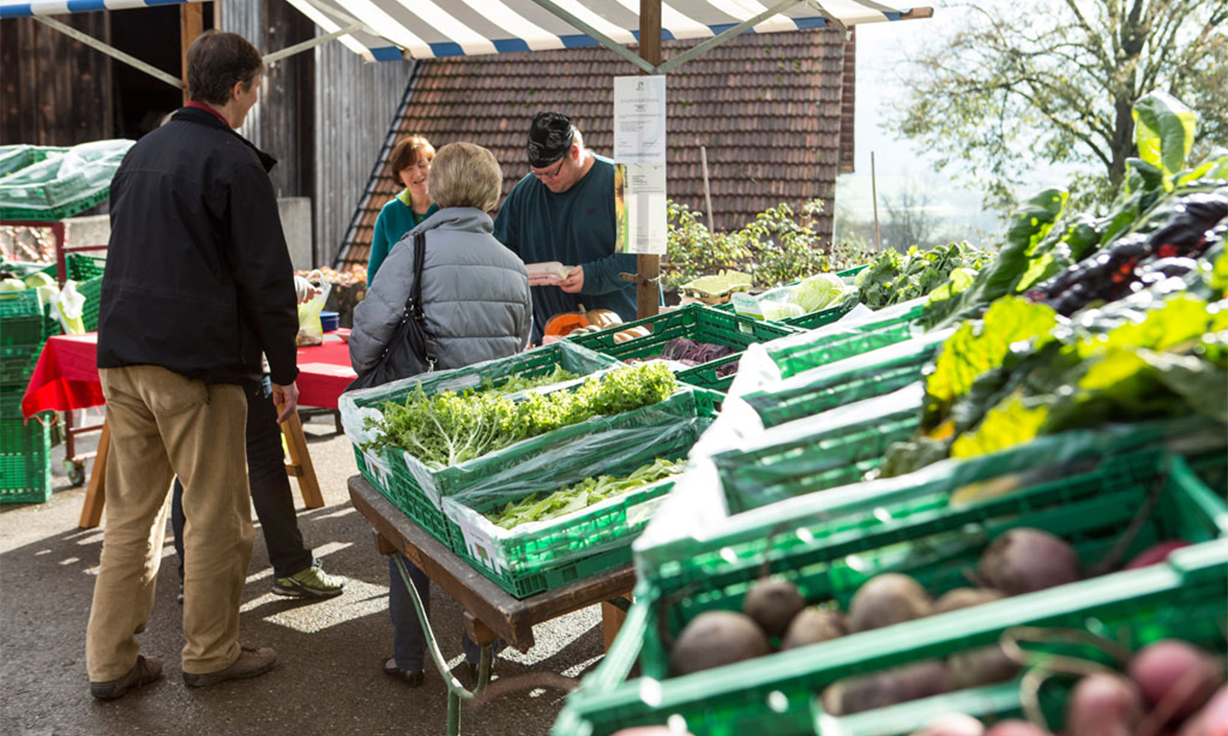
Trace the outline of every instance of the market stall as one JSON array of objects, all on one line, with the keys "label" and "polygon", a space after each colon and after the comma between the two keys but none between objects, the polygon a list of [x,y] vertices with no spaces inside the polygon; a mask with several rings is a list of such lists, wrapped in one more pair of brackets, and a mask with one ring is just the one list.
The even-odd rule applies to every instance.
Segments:
[{"label": "market stall", "polygon": [[[56,336],[48,340],[33,369],[20,404],[22,413],[28,418],[45,411],[70,411],[104,404],[96,361],[97,333]],[[355,376],[349,364],[348,346],[339,334],[331,333],[320,345],[298,348],[300,400],[306,405],[336,409],[338,398]],[[296,412],[281,425],[288,453],[287,474],[297,479],[306,508],[318,508],[324,505],[299,417]],[[105,496],[105,473],[96,470],[105,466],[109,442],[109,432],[104,421],[95,462],[96,471],[91,473],[79,525],[83,528],[96,527],[100,523]]]}]

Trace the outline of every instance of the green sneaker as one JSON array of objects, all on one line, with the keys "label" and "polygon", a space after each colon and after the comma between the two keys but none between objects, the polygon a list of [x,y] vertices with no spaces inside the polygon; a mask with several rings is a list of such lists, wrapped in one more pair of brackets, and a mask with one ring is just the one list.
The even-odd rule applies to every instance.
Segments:
[{"label": "green sneaker", "polygon": [[317,563],[311,567],[292,576],[277,578],[272,589],[275,594],[289,597],[308,598],[329,598],[341,595],[349,579],[342,576],[327,574]]}]

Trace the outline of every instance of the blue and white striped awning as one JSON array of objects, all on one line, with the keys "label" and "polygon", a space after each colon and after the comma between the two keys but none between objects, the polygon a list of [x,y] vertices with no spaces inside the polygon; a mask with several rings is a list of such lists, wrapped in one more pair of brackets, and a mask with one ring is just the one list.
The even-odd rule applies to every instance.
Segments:
[{"label": "blue and white striped awning", "polygon": [[[615,43],[623,45],[638,41],[640,0],[287,0],[329,34],[334,34],[345,46],[371,60],[415,59],[557,49]],[[929,12],[904,11],[870,0],[662,0],[662,35],[665,40],[711,38],[761,16],[747,32],[766,33],[927,17]],[[0,18],[111,10],[180,3],[192,0],[0,0]]]}]

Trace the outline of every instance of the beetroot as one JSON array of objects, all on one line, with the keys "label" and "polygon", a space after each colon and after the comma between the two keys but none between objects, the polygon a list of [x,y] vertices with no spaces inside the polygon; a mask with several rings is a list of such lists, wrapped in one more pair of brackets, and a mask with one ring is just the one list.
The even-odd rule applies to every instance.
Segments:
[{"label": "beetroot", "polygon": [[823,691],[821,698],[823,708],[828,714],[840,716],[874,709],[948,692],[946,668],[939,660],[929,660],[869,675],[849,678],[834,683]]},{"label": "beetroot", "polygon": [[805,606],[806,602],[795,584],[788,581],[764,578],[758,581],[744,598],[743,605],[743,612],[755,621],[769,636],[778,637],[784,636],[792,620]]},{"label": "beetroot", "polygon": [[[1206,702],[1220,682],[1219,669],[1214,659],[1196,647],[1182,641],[1169,639],[1160,641],[1145,647],[1133,657],[1128,666],[1128,675],[1138,686],[1146,702],[1153,708],[1163,701],[1171,719],[1181,720],[1190,715]],[[1178,702],[1168,702],[1170,696]]]},{"label": "beetroot", "polygon": [[684,675],[769,654],[771,650],[767,637],[752,619],[740,613],[725,611],[708,611],[698,615],[683,629],[672,650],[670,659],[671,669],[676,675]]},{"label": "beetroot", "polygon": [[931,611],[932,601],[924,589],[911,576],[895,573],[888,573],[873,577],[861,586],[850,602],[848,621],[850,632],[860,632],[900,623],[929,615]]},{"label": "beetroot", "polygon": [[848,631],[844,616],[838,611],[815,607],[809,607],[804,609],[794,617],[783,638],[781,646],[782,651],[834,639],[846,635]]},{"label": "beetroot", "polygon": [[1009,657],[1000,645],[995,644],[966,651],[950,656],[947,661],[950,687],[954,690],[1007,681],[1013,679],[1020,669],[1020,665]]},{"label": "beetroot", "polygon": [[1006,597],[1000,591],[984,588],[956,588],[941,596],[935,603],[933,607],[933,614],[944,613],[995,601]]},{"label": "beetroot", "polygon": [[1070,736],[1132,736],[1143,717],[1143,699],[1137,687],[1129,680],[1116,674],[1096,673],[1083,678],[1076,684],[1067,703],[1066,718],[1066,733]]},{"label": "beetroot", "polygon": [[1076,581],[1081,577],[1079,562],[1074,550],[1067,542],[1043,530],[1019,527],[998,536],[990,545],[980,560],[979,575],[987,585],[1008,595],[1015,595],[1033,592]]},{"label": "beetroot", "polygon": [[1129,562],[1124,569],[1129,570],[1148,566],[1164,562],[1173,551],[1190,545],[1190,543],[1183,540],[1168,540],[1154,545],[1145,550]]}]

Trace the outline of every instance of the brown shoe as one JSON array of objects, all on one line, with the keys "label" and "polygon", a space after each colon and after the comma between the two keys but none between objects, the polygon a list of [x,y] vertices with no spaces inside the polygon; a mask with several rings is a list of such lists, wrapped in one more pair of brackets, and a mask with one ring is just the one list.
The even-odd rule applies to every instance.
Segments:
[{"label": "brown shoe", "polygon": [[130,671],[122,677],[115,680],[104,682],[90,682],[91,695],[95,698],[101,700],[111,700],[123,697],[130,688],[137,688],[160,679],[162,672],[162,662],[155,658],[138,655],[137,661]]},{"label": "brown shoe", "polygon": [[250,678],[258,676],[270,670],[275,664],[277,660],[277,656],[274,650],[268,647],[254,648],[242,647],[240,655],[236,661],[227,668],[213,673],[197,674],[184,672],[183,677],[185,684],[190,687],[207,687],[229,680]]}]

